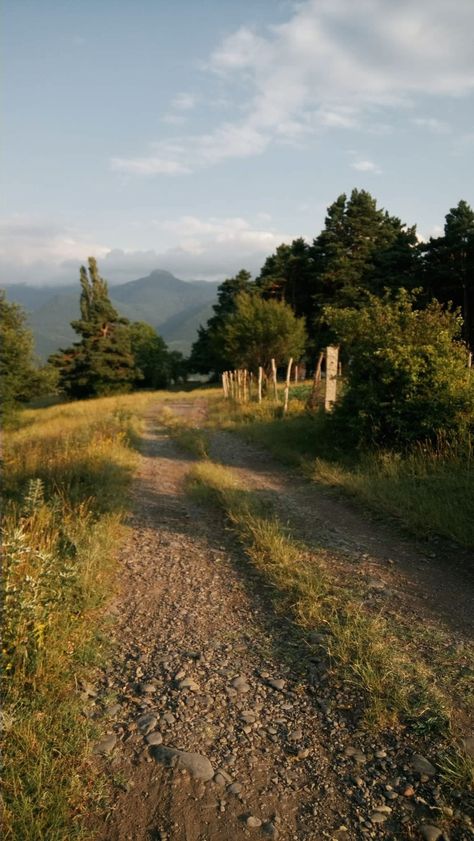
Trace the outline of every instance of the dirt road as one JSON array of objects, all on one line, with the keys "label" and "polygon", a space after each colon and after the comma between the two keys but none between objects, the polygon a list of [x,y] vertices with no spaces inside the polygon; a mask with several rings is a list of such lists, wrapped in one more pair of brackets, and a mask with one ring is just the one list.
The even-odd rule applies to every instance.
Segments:
[{"label": "dirt road", "polygon": [[[121,592],[115,605],[117,654],[99,679],[94,705],[97,714],[105,715],[110,736],[96,748],[113,783],[115,800],[97,830],[102,841],[227,841],[260,837],[301,840],[378,838],[437,839],[436,778],[413,764],[411,748],[386,735],[381,743],[357,731],[347,713],[342,687],[331,685],[317,663],[303,661],[286,618],[274,614],[267,589],[246,561],[219,513],[198,507],[185,493],[184,482],[191,463],[160,428],[150,422],[134,487],[134,509],[129,540],[122,554]],[[403,539],[395,547],[384,530],[375,524],[364,530],[360,516],[335,500],[328,520],[330,500],[322,500],[316,511],[303,480],[273,465],[267,456],[221,432],[213,437],[212,456],[236,468],[249,487],[257,488],[281,506],[280,514],[297,526],[305,540],[334,548],[334,568],[342,575],[358,575],[377,609],[394,610],[428,624],[436,619],[457,644],[469,635],[468,600],[460,586],[455,620],[442,593],[438,604],[426,603],[425,556]],[[201,404],[192,403],[173,406],[176,413],[203,412]],[[453,839],[470,838],[470,832],[457,829]],[[416,575],[408,577],[410,564],[416,568]]]}]

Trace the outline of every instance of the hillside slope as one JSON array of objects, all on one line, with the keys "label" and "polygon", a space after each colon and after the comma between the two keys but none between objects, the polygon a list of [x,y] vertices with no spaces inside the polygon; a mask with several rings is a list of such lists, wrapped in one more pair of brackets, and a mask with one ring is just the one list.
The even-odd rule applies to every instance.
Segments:
[{"label": "hillside slope", "polygon": [[[218,284],[213,282],[180,280],[167,271],[155,270],[150,275],[110,288],[111,301],[121,314],[133,321],[145,321],[157,329],[171,348],[187,354],[196,336],[199,325],[206,322],[212,313],[212,305],[215,301]],[[5,286],[9,300],[19,303],[25,307],[35,340],[37,355],[44,359],[60,347],[70,344],[76,337],[69,323],[79,317],[79,285],[38,288],[24,285],[18,286]]]}]

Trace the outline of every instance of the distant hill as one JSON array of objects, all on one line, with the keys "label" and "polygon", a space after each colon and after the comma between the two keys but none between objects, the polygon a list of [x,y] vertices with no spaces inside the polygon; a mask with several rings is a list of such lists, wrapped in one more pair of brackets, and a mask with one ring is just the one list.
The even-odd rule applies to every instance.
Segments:
[{"label": "distant hill", "polygon": [[[155,327],[172,349],[188,354],[200,324],[205,324],[212,313],[212,305],[216,299],[218,284],[214,282],[180,280],[167,271],[156,270],[147,276],[123,284],[110,287],[110,299],[120,314],[134,321],[145,321]],[[77,337],[70,326],[70,321],[79,317],[79,283],[73,286],[49,287],[38,288],[24,285],[5,286],[9,300],[19,303],[25,308],[35,340],[37,354],[45,360],[52,352],[71,343]]]}]

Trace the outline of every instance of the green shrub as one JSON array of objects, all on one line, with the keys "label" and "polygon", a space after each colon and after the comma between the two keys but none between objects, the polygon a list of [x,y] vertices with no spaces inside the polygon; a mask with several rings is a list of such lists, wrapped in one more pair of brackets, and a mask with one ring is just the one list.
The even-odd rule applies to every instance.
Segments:
[{"label": "green shrub", "polygon": [[402,289],[396,298],[368,296],[365,308],[325,309],[326,317],[350,359],[346,369],[346,382],[342,397],[334,412],[334,423],[355,443],[363,446],[376,444],[386,446],[405,447],[417,441],[434,441],[440,436],[463,436],[474,421],[474,388],[467,365],[467,347],[459,341],[461,320],[457,313],[445,309],[435,300],[425,309],[415,309],[416,296]]}]

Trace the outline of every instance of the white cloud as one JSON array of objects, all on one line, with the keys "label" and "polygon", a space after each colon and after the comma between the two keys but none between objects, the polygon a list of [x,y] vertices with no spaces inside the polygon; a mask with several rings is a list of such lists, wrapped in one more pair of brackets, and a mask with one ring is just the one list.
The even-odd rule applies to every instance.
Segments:
[{"label": "white cloud", "polygon": [[62,226],[48,220],[23,214],[16,214],[0,221],[0,234],[2,242],[0,254],[4,268],[5,281],[9,282],[8,271],[12,265],[18,269],[27,268],[32,264],[42,264],[48,269],[68,261],[84,261],[91,253],[101,258],[111,249],[98,242],[92,237],[72,227]]},{"label": "white cloud", "polygon": [[357,171],[362,172],[377,174],[381,174],[382,171],[377,164],[372,161],[368,160],[357,160],[359,161],[354,161],[351,165],[353,169]]},{"label": "white cloud", "polygon": [[448,134],[451,130],[449,126],[446,122],[438,120],[437,118],[429,117],[422,117],[413,119],[413,124],[421,128],[424,128],[436,134]]},{"label": "white cloud", "polygon": [[[474,3],[470,0],[457,0],[451,5],[442,0],[358,0],[308,0],[299,4],[286,22],[259,32],[244,26],[222,40],[211,57],[207,68],[220,77],[237,103],[245,90],[246,99],[240,119],[222,124],[203,134],[179,138],[185,151],[173,159],[146,164],[147,158],[115,158],[117,169],[144,174],[177,174],[211,165],[230,158],[262,154],[272,142],[298,142],[318,131],[357,128],[377,131],[387,124],[377,118],[377,111],[413,104],[418,96],[461,96],[474,91],[474,69],[472,59],[472,32],[474,25]],[[194,96],[184,93],[175,98],[174,107],[183,110],[195,106]]]},{"label": "white cloud", "polygon": [[149,157],[127,158],[121,158],[117,157],[111,159],[111,169],[129,174],[144,175],[178,175],[185,174],[190,172],[189,168],[179,161],[175,160],[158,157],[153,155]]},{"label": "white cloud", "polygon": [[171,107],[178,110],[190,110],[194,108],[196,104],[196,97],[191,94],[183,92],[179,94],[172,100]]},{"label": "white cloud", "polygon": [[190,215],[167,221],[152,222],[154,237],[161,245],[155,250],[127,250],[110,248],[74,231],[44,220],[20,217],[4,220],[0,227],[5,245],[1,253],[5,283],[26,283],[40,286],[73,283],[77,282],[79,265],[87,261],[88,255],[99,257],[101,273],[113,284],[128,281],[147,274],[157,268],[166,269],[185,279],[221,280],[243,268],[255,273],[260,269],[267,256],[283,241],[291,241],[293,236],[270,227],[270,218],[265,214],[258,214],[256,220],[252,221],[241,217],[205,218]]}]

